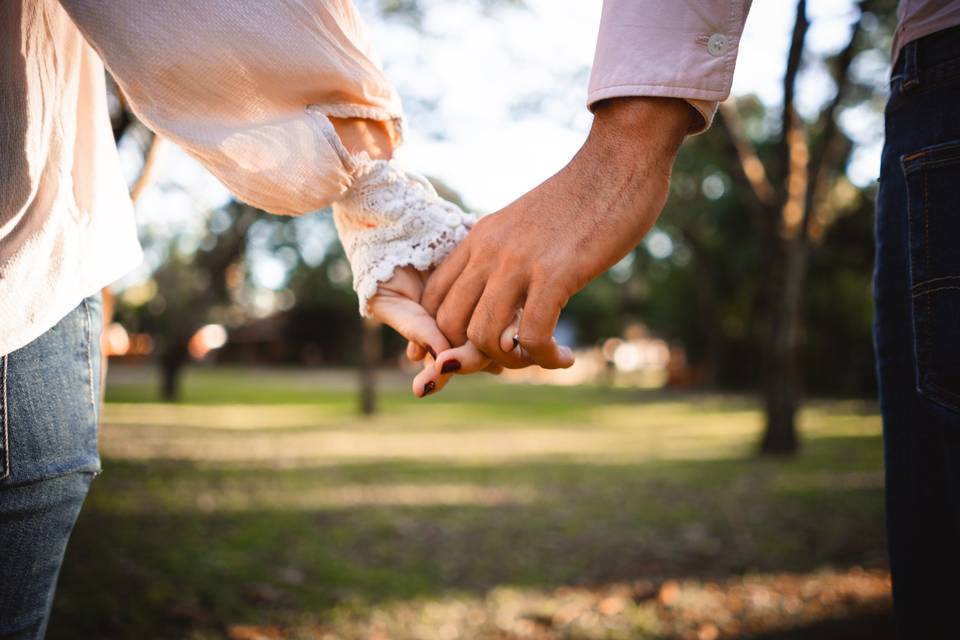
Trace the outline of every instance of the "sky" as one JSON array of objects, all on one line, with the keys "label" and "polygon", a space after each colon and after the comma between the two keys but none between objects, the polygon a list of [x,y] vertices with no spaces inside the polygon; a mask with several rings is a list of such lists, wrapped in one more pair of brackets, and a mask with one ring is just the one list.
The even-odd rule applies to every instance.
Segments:
[{"label": "sky", "polygon": [[[592,119],[584,103],[601,10],[601,0],[526,0],[522,7],[479,0],[420,0],[425,9],[421,27],[415,30],[407,20],[378,16],[375,0],[355,0],[362,14],[366,17],[383,67],[401,96],[406,114],[406,141],[396,156],[408,168],[439,179],[460,193],[467,205],[481,214],[498,210],[555,173],[573,156],[586,137]],[[146,191],[137,206],[138,222],[157,237],[180,235],[187,251],[197,234],[180,234],[185,229],[201,229],[205,218],[197,214],[223,204],[230,195],[208,172],[168,142],[161,152],[154,174],[157,185]],[[742,39],[732,90],[735,96],[754,94],[771,107],[781,104],[781,85],[793,16],[793,2],[754,2]],[[846,42],[855,13],[853,0],[812,0],[807,4],[811,23],[807,46],[813,54],[836,53]],[[846,117],[842,123],[858,144],[849,170],[854,182],[864,186],[878,174],[882,123],[879,115],[866,109]],[[809,115],[831,96],[832,86],[823,67],[811,66],[798,79],[798,109]],[[260,260],[261,281],[267,286],[281,282],[282,267],[274,260]],[[139,150],[129,144],[121,150],[130,179],[139,169]],[[862,72],[882,82],[887,72],[887,60],[875,60]],[[144,277],[151,270],[149,263],[126,281]]]},{"label": "sky", "polygon": [[[467,204],[483,212],[498,210],[557,171],[571,158],[585,139],[592,118],[585,107],[587,82],[595,46],[601,6],[600,0],[527,0],[525,8],[504,7],[485,11],[472,1],[425,0],[424,37],[418,37],[407,26],[371,19],[375,43],[386,70],[408,107],[408,142],[398,156],[411,166],[443,180],[462,194]],[[777,105],[781,102],[781,84],[793,17],[793,2],[755,2],[745,28],[733,85],[733,95],[757,94],[766,104]],[[808,47],[814,53],[835,52],[845,45],[855,13],[852,1],[810,1]],[[801,78],[798,93],[800,112],[810,113],[831,96],[832,86],[822,69],[812,69]],[[372,16],[372,2],[360,2],[361,9]],[[871,159],[874,174],[879,163],[879,150]],[[421,102],[435,105],[430,112],[418,107]]]}]

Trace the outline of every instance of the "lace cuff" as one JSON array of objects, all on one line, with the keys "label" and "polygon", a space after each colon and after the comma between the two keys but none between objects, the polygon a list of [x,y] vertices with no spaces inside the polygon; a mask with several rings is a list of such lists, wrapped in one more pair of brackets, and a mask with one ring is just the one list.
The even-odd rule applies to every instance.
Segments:
[{"label": "lace cuff", "polygon": [[364,152],[352,154],[346,150],[328,119],[321,116],[321,130],[338,154],[351,180],[350,186],[332,206],[335,224],[353,273],[353,286],[358,296],[360,314],[367,318],[369,299],[375,295],[379,284],[390,279],[397,268],[409,265],[418,270],[424,270],[441,262],[466,235],[475,222],[475,217],[462,211],[459,207],[441,198],[426,178],[403,170],[392,161],[373,160]]}]

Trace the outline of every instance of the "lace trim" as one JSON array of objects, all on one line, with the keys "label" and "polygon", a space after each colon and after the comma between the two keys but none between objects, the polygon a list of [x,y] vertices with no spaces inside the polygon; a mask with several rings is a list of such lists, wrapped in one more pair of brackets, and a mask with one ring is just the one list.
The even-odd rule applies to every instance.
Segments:
[{"label": "lace trim", "polygon": [[391,161],[373,160],[365,153],[352,154],[347,151],[326,115],[314,112],[318,116],[321,132],[336,151],[351,179],[351,185],[333,205],[334,220],[353,272],[353,285],[359,299],[359,308],[362,316],[369,316],[368,304],[381,283],[390,279],[397,268],[410,265],[419,270],[425,270],[441,262],[465,237],[475,222],[475,218],[439,196],[430,182],[422,176],[404,170]]}]

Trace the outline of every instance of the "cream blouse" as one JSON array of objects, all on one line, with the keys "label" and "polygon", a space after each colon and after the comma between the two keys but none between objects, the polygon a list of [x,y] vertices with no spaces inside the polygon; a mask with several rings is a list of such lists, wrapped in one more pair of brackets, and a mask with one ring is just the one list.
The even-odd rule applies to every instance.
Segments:
[{"label": "cream blouse", "polygon": [[375,58],[367,31],[350,0],[236,0],[180,0],[170,3],[139,0],[13,0],[0,5],[0,355],[15,350],[42,334],[86,297],[130,271],[141,259],[132,209],[118,161],[107,112],[103,63],[107,66],[143,122],[199,160],[240,199],[273,213],[302,214],[342,200],[351,204],[334,207],[337,226],[351,262],[363,312],[378,282],[389,278],[395,267],[409,263],[421,269],[440,261],[465,233],[473,219],[437,197],[430,184],[392,165],[346,156],[327,116],[401,121],[401,104]]}]

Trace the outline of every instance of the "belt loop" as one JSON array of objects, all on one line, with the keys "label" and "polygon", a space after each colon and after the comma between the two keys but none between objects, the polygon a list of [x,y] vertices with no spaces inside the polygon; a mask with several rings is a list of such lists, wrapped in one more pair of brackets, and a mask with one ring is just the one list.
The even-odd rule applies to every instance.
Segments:
[{"label": "belt loop", "polygon": [[913,89],[920,85],[920,81],[918,65],[918,41],[914,40],[906,44],[903,49],[904,63],[902,86],[902,91],[908,91]]}]

